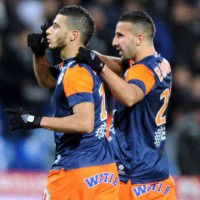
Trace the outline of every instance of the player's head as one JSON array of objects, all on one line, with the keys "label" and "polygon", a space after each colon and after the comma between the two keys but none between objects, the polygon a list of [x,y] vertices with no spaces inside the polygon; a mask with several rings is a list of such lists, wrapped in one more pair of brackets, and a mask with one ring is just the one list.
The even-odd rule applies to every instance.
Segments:
[{"label": "player's head", "polygon": [[113,40],[113,46],[115,46],[120,52],[122,59],[130,59],[134,57],[135,53],[137,53],[138,48],[147,43],[153,43],[153,39],[155,35],[155,26],[153,21],[149,14],[143,11],[128,11],[120,17],[116,27],[116,32],[115,36]]},{"label": "player's head", "polygon": [[153,39],[155,35],[155,27],[154,23],[152,19],[148,13],[143,11],[131,11],[127,12],[120,17],[119,22],[129,22],[133,25],[136,32],[145,34],[149,39]]},{"label": "player's head", "polygon": [[92,17],[86,9],[80,6],[77,6],[74,5],[70,6],[66,6],[61,9],[58,14],[64,15],[68,17],[67,22],[67,24],[68,28],[80,30],[82,40],[84,45],[86,46],[92,38],[94,34],[95,30],[95,26],[94,21]]},{"label": "player's head", "polygon": [[52,25],[47,31],[47,39],[49,43],[49,48],[58,48],[62,49],[65,46],[71,45],[73,41],[77,42],[77,41],[82,45],[87,46],[89,42],[92,38],[94,34],[95,30],[95,26],[93,18],[91,16],[87,10],[80,6],[70,5],[72,6],[65,6],[61,8],[54,20]]}]

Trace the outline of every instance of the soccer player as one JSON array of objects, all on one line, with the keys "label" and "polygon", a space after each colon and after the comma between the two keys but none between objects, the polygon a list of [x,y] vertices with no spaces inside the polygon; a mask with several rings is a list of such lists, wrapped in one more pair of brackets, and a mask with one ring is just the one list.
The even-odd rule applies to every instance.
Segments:
[{"label": "soccer player", "polygon": [[[87,62],[105,81],[116,100],[116,108],[113,115],[113,121],[110,132],[110,139],[114,149],[120,177],[120,185],[119,200],[151,200],[155,199],[164,200],[168,199],[175,200],[175,185],[172,176],[170,176],[167,156],[165,151],[166,129],[166,120],[167,110],[171,92],[172,80],[172,75],[170,65],[168,61],[156,52],[153,41],[155,33],[155,25],[148,13],[141,11],[129,11],[121,16],[117,24],[114,38],[112,44],[119,52],[121,60],[102,55],[94,52],[88,49],[80,48],[77,60]],[[112,71],[112,69],[120,74],[124,71],[122,78]],[[121,68],[115,69],[121,65],[122,64]]]},{"label": "soccer player", "polygon": [[[94,22],[87,10],[80,6],[65,6],[59,11],[54,20],[52,25],[42,34],[30,34],[28,37],[28,45],[32,48],[33,52],[34,71],[39,82],[42,86],[49,88],[55,86],[54,111],[54,116],[52,117],[33,115],[22,110],[15,110],[9,109],[6,111],[14,117],[11,120],[11,126],[12,130],[23,128],[31,129],[39,127],[55,131],[55,160],[49,173],[47,183],[44,194],[43,200],[118,200],[119,178],[113,152],[105,136],[107,115],[104,87],[101,79],[88,65],[83,62],[76,62],[75,58],[78,52],[79,47],[86,47],[93,35],[95,30]],[[56,66],[59,70],[59,74],[56,81],[52,75],[45,55],[46,43],[47,41],[49,49],[59,49],[63,62]]]}]

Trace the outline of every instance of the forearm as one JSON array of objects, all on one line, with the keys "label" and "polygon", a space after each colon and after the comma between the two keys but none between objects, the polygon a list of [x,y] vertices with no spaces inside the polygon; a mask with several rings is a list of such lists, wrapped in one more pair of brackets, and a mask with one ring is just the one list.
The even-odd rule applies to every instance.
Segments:
[{"label": "forearm", "polygon": [[100,74],[101,76],[107,84],[113,96],[124,105],[129,107],[140,101],[144,96],[143,92],[142,91],[138,86],[131,84],[128,83],[116,74],[113,72],[105,65]]},{"label": "forearm", "polygon": [[95,52],[98,56],[107,66],[108,67],[113,71],[120,76],[122,76],[124,72],[123,69],[122,62],[121,58],[110,56],[105,55],[98,53],[100,52]]},{"label": "forearm", "polygon": [[38,57],[37,58],[34,54],[33,56],[33,59],[34,73],[38,82],[42,87],[49,88],[53,88],[55,86],[56,82],[55,78],[51,75],[50,69],[51,65],[47,62],[46,56]]},{"label": "forearm", "polygon": [[71,115],[71,116],[59,118],[57,117],[42,117],[42,119],[40,125],[43,128],[50,130],[67,133],[76,133],[74,134],[81,133],[91,133],[94,127],[90,125],[86,125],[88,124],[87,120],[80,119],[77,115]]}]

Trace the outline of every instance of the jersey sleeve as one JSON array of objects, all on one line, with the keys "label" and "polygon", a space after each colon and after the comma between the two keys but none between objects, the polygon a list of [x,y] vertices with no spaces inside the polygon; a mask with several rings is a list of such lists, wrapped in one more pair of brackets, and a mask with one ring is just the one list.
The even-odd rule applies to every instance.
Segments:
[{"label": "jersey sleeve", "polygon": [[69,106],[73,106],[79,103],[84,102],[94,102],[93,95],[93,87],[94,83],[93,79],[91,75],[87,69],[78,65],[75,66],[75,67],[67,69],[67,70],[64,76],[63,82],[63,86],[65,94],[68,99]]},{"label": "jersey sleeve", "polygon": [[125,78],[125,80],[129,83],[135,84],[140,87],[143,91],[145,95],[149,93],[155,84],[155,78],[153,73],[149,68],[144,65],[140,64],[139,64],[132,66],[127,72]]}]

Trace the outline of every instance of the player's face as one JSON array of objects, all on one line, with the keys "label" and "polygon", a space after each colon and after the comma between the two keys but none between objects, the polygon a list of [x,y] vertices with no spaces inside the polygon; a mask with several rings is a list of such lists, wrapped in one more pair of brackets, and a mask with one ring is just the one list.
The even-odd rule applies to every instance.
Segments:
[{"label": "player's face", "polygon": [[133,29],[133,25],[129,22],[118,22],[117,26],[116,27],[115,36],[113,40],[112,44],[119,52],[119,54],[123,60],[131,59],[135,57],[136,51],[136,44],[137,36],[134,34]]},{"label": "player's face", "polygon": [[68,40],[69,30],[68,32],[66,23],[67,17],[63,15],[58,14],[54,20],[53,23],[53,25],[47,29],[47,41],[49,45],[49,48],[52,49],[58,48],[61,49],[67,45],[68,44]]}]

